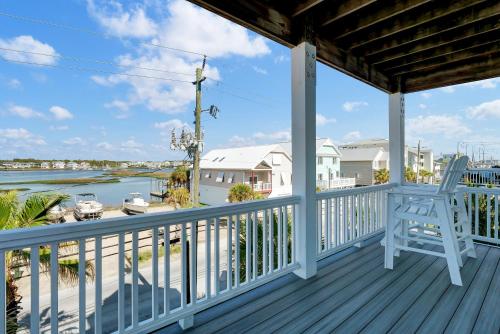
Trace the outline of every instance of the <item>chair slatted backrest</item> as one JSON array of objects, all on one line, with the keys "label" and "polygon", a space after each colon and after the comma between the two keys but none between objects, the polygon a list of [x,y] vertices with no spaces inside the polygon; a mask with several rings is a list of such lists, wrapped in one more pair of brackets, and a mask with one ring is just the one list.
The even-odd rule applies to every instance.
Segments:
[{"label": "chair slatted backrest", "polygon": [[454,192],[463,175],[469,161],[469,159],[467,156],[463,156],[457,159],[454,156],[446,168],[442,181],[439,187],[437,193],[439,194],[450,193]]}]

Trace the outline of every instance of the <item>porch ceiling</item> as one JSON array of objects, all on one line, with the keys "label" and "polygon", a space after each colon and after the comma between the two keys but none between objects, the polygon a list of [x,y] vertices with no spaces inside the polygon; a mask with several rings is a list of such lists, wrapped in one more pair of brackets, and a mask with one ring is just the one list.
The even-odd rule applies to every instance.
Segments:
[{"label": "porch ceiling", "polygon": [[317,43],[317,60],[387,92],[413,92],[500,76],[500,2],[496,0],[388,0],[382,1],[368,0],[188,0],[215,13],[250,29],[288,47],[296,46],[305,39]]}]

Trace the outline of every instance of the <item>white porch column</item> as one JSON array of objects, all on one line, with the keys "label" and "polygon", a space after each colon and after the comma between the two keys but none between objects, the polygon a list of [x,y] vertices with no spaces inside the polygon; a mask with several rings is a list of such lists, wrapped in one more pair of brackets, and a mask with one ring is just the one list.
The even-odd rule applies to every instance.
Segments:
[{"label": "white porch column", "polygon": [[389,94],[389,158],[390,182],[401,184],[405,182],[405,133],[404,124],[405,120],[404,101],[404,93],[395,93],[393,94]]},{"label": "white porch column", "polygon": [[304,42],[292,49],[292,124],[291,128],[292,144],[292,178],[293,194],[301,197],[301,202],[297,209],[295,237],[296,259],[301,267],[294,273],[302,278],[306,279],[316,274],[317,270],[316,258],[317,254],[316,209],[316,154],[315,150],[316,132],[316,47],[308,42]]}]

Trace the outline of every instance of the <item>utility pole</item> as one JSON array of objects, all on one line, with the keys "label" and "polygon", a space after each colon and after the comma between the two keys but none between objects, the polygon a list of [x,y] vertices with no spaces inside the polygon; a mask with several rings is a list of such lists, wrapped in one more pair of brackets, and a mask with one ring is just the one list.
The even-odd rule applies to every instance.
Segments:
[{"label": "utility pole", "polygon": [[196,89],[196,96],[195,119],[195,145],[193,161],[193,175],[192,198],[192,202],[195,207],[199,205],[199,193],[200,171],[200,154],[202,142],[201,139],[201,83],[204,79],[202,77],[202,73],[205,63],[205,59],[204,59],[202,68],[196,68],[196,79],[195,83]]}]

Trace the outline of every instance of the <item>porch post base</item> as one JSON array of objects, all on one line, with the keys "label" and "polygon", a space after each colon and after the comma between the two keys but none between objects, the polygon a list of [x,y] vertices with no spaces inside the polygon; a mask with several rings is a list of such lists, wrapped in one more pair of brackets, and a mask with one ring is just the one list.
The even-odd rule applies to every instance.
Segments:
[{"label": "porch post base", "polygon": [[194,315],[191,315],[179,320],[178,321],[180,327],[184,330],[188,329],[194,326]]}]

